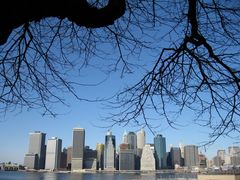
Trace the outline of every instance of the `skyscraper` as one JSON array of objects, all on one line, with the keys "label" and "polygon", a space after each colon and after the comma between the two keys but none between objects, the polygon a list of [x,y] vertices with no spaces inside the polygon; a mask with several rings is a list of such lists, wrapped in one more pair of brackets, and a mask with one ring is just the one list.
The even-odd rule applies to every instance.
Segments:
[{"label": "skyscraper", "polygon": [[162,137],[164,136],[157,134],[154,138],[154,145],[156,161],[156,168],[159,169],[166,168],[167,164],[166,166],[167,162],[166,164],[167,159],[166,148],[166,141],[165,137]]},{"label": "skyscraper", "polygon": [[184,145],[181,143],[179,143],[179,147],[181,152],[181,158],[184,158]]},{"label": "skyscraper", "polygon": [[126,129],[123,134],[122,141],[122,143],[127,143],[127,134]]},{"label": "skyscraper", "polygon": [[137,152],[137,135],[133,132],[129,132],[127,135],[127,142],[129,145],[129,149],[132,149],[134,152],[135,155]]},{"label": "skyscraper", "polygon": [[135,155],[133,149],[130,149],[130,145],[125,143],[121,144],[120,143],[119,150],[119,170],[135,170]]},{"label": "skyscraper", "polygon": [[181,153],[180,148],[176,147],[173,147],[170,149],[171,163],[172,168],[175,168],[175,165],[179,165],[180,167],[181,163]]},{"label": "skyscraper", "polygon": [[188,146],[184,146],[184,165],[188,167],[189,168],[193,167],[194,166],[198,166],[198,147],[194,145],[186,145]]},{"label": "skyscraper", "polygon": [[145,144],[146,138],[144,129],[142,128],[141,130],[137,132],[137,148],[139,149],[143,149],[143,148]]},{"label": "skyscraper", "polygon": [[74,128],[73,131],[73,138],[72,155],[72,161],[71,170],[73,171],[77,171],[83,169],[84,154],[85,140],[85,130],[82,128]]},{"label": "skyscraper", "polygon": [[114,170],[115,168],[115,163],[116,149],[116,145],[115,136],[111,134],[113,133],[109,131],[108,131],[107,135],[105,136],[105,140],[104,157],[104,169],[109,170]]},{"label": "skyscraper", "polygon": [[47,145],[46,162],[45,169],[56,170],[60,168],[61,154],[62,144],[62,140],[55,137],[50,138],[52,139],[48,139]]},{"label": "skyscraper", "polygon": [[104,144],[99,144],[99,142],[96,146],[97,156],[97,169],[103,170],[104,168]]},{"label": "skyscraper", "polygon": [[67,149],[65,148],[64,147],[61,153],[60,167],[62,169],[66,169],[67,167]]},{"label": "skyscraper", "polygon": [[[33,157],[35,158],[26,158],[26,160],[28,159],[28,161],[24,162],[24,164],[27,168],[29,165],[29,163],[31,164],[35,164],[35,169],[44,169],[45,165],[46,146],[45,143],[46,134],[39,131],[34,131],[36,132],[29,133],[29,147],[28,152],[25,157]],[[31,163],[29,161],[30,159],[35,161],[37,162],[31,162]]]},{"label": "skyscraper", "polygon": [[72,146],[71,146],[67,148],[67,170],[68,168],[70,171],[71,167],[72,162],[71,164],[72,160]]},{"label": "skyscraper", "polygon": [[145,171],[152,170],[156,170],[156,166],[155,161],[154,154],[151,148],[151,145],[149,144],[145,144],[144,148],[143,149],[141,160],[141,170],[147,170]]}]

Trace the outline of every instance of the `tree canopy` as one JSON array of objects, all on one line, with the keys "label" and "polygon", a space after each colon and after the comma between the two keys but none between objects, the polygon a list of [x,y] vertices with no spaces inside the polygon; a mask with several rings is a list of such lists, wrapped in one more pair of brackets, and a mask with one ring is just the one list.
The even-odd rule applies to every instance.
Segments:
[{"label": "tree canopy", "polygon": [[[10,107],[25,106],[32,108],[40,106],[49,111],[48,104],[58,101],[63,102],[62,98],[55,95],[55,91],[63,88],[78,98],[82,99],[75,93],[72,80],[66,78],[66,74],[76,63],[87,64],[89,56],[99,56],[105,58],[108,52],[98,47],[100,43],[110,44],[117,50],[114,69],[121,69],[122,73],[131,72],[132,66],[131,58],[141,56],[141,51],[150,50],[155,58],[152,67],[148,67],[140,80],[115,96],[115,100],[111,105],[118,111],[110,117],[115,124],[133,122],[139,125],[151,126],[148,110],[150,108],[167,121],[173,127],[176,120],[170,116],[173,111],[169,106],[174,104],[174,113],[181,113],[186,109],[191,110],[197,115],[194,121],[200,125],[209,127],[213,130],[210,137],[213,142],[221,135],[230,135],[235,132],[239,132],[240,98],[239,94],[240,88],[240,64],[239,60],[240,46],[240,2],[232,0],[187,0],[165,1],[161,0],[141,1],[135,0],[131,1],[117,0],[88,1],[84,0],[78,1],[66,1],[64,5],[54,1],[47,2],[43,1],[36,6],[33,2],[26,0],[24,1],[9,1],[6,5],[0,7],[10,11],[6,15],[2,9],[0,19],[0,63],[1,73],[0,98],[2,110],[6,110]],[[71,56],[72,51],[77,52],[82,56],[81,62],[72,61]]]}]

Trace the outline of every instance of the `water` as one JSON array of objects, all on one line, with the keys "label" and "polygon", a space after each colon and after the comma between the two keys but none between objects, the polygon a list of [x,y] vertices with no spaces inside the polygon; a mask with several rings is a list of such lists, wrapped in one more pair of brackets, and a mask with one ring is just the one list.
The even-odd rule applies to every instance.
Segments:
[{"label": "water", "polygon": [[77,173],[55,173],[49,172],[51,173],[41,172],[35,172],[5,171],[0,171],[0,180],[196,180],[197,178],[196,174],[176,173],[156,173],[158,174],[152,173],[148,174],[132,173],[116,173],[112,174],[108,173],[81,173],[83,174]]}]

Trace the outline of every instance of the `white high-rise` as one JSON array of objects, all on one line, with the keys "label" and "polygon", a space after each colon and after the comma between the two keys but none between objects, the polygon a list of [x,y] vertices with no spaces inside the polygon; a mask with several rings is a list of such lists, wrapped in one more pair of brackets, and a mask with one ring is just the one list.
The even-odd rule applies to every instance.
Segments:
[{"label": "white high-rise", "polygon": [[127,143],[127,133],[125,129],[122,139],[122,143]]},{"label": "white high-rise", "polygon": [[62,145],[62,140],[55,137],[52,137],[52,138],[48,140],[47,145],[46,160],[45,169],[55,170],[60,168],[61,153]]},{"label": "white high-rise", "polygon": [[156,170],[155,164],[155,160],[153,151],[150,144],[146,144],[143,148],[141,160],[141,170],[146,171],[151,171]]},{"label": "white high-rise", "polygon": [[137,148],[139,149],[143,149],[143,148],[145,144],[146,138],[144,129],[142,128],[141,130],[137,132]]},{"label": "white high-rise", "polygon": [[180,143],[179,142],[179,146],[181,153],[181,157],[184,158],[184,144]]}]

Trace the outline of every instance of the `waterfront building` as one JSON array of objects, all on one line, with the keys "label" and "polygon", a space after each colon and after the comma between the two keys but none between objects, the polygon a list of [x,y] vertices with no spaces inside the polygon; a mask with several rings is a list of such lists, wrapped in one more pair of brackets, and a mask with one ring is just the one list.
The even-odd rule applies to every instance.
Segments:
[{"label": "waterfront building", "polygon": [[97,143],[99,144],[96,145],[97,157],[97,169],[102,170],[104,169],[104,144]]},{"label": "waterfront building", "polygon": [[130,149],[130,145],[129,144],[123,143],[124,144],[120,144],[119,149],[119,170],[135,170],[135,157],[134,150],[132,149]]},{"label": "waterfront building", "polygon": [[167,165],[166,160],[167,162],[166,146],[166,141],[165,137],[162,137],[164,136],[157,134],[154,138],[154,145],[156,161],[156,169],[161,169],[166,168]]},{"label": "waterfront building", "polygon": [[28,169],[38,169],[38,154],[25,154],[24,161],[24,166]]},{"label": "waterfront building", "polygon": [[[29,160],[31,154],[31,158],[32,160],[34,159],[37,161],[35,162],[31,162],[36,165],[34,169],[43,169],[45,168],[45,164],[46,148],[45,142],[46,134],[39,131],[37,131],[29,133],[29,145],[28,152],[25,157],[26,157],[26,161],[27,159]],[[27,160],[25,165],[25,162],[24,164],[27,168],[29,165]],[[36,157],[34,156],[37,155]]]},{"label": "waterfront building", "polygon": [[115,165],[116,149],[116,143],[115,136],[111,134],[113,133],[109,131],[108,130],[106,137],[105,135],[105,140],[104,157],[104,169],[107,170],[115,170]]},{"label": "waterfront building", "polygon": [[141,149],[142,150],[144,146],[146,141],[146,137],[144,129],[142,128],[141,130],[137,132],[137,149]]},{"label": "waterfront building", "polygon": [[71,168],[72,154],[72,146],[71,146],[67,148],[67,169],[70,170]]},{"label": "waterfront building", "polygon": [[81,128],[74,128],[73,131],[73,140],[72,151],[72,155],[71,170],[74,171],[78,171],[83,169],[84,154],[85,140],[85,129]]},{"label": "waterfront building", "polygon": [[89,146],[86,146],[84,150],[84,169],[88,169],[97,170],[97,151],[95,150],[90,149]]},{"label": "waterfront building", "polygon": [[184,165],[189,168],[192,168],[194,166],[198,166],[198,147],[194,145],[186,145],[188,146],[184,146]]},{"label": "waterfront building", "polygon": [[140,170],[140,161],[142,153],[143,148],[145,145],[146,141],[146,137],[144,129],[142,128],[141,130],[137,132],[137,154],[135,162],[136,167],[135,168],[136,170]]},{"label": "waterfront building", "polygon": [[179,166],[181,166],[181,153],[180,148],[176,147],[172,147],[170,150],[171,162],[171,167],[174,169],[176,165]]},{"label": "waterfront building", "polygon": [[155,161],[154,154],[151,148],[151,145],[149,144],[145,144],[144,148],[143,149],[141,160],[141,168],[139,168],[143,171],[151,171],[156,170],[156,166]]},{"label": "waterfront building", "polygon": [[48,139],[47,146],[46,158],[46,162],[45,169],[54,170],[56,170],[60,168],[61,153],[62,147],[62,140],[57,138],[58,137],[53,137],[50,139]]},{"label": "waterfront building", "polygon": [[63,151],[61,153],[60,168],[62,169],[66,169],[67,167],[67,149],[65,148],[63,148]]}]

